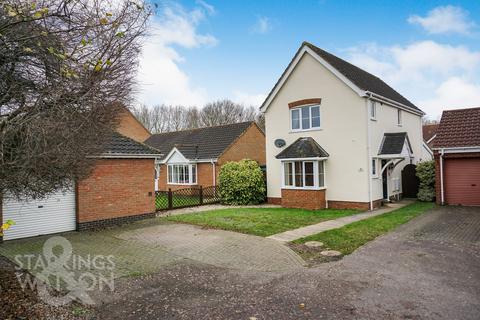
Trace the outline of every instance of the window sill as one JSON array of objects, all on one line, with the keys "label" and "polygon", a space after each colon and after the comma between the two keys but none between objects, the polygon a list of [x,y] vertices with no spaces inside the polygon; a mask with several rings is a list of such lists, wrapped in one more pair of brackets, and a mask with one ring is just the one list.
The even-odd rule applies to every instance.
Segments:
[{"label": "window sill", "polygon": [[377,121],[377,118],[370,118],[371,121]]},{"label": "window sill", "polygon": [[300,190],[311,191],[315,191],[324,190],[328,188],[326,187],[298,187],[286,186],[282,186],[281,190],[282,189],[293,190]]},{"label": "window sill", "polygon": [[293,130],[291,129],[289,133],[299,133],[304,132],[317,131],[321,131],[324,129],[322,128],[312,128],[314,129],[310,128],[312,129]]},{"label": "window sill", "polygon": [[397,124],[398,127],[402,127],[404,125],[401,124]]},{"label": "window sill", "polygon": [[167,185],[174,185],[189,186],[194,186],[198,184],[196,183],[167,183]]}]

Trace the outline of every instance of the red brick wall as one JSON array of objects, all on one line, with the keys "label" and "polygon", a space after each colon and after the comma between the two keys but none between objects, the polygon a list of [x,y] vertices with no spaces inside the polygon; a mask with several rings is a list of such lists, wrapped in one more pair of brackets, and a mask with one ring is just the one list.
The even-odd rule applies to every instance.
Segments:
[{"label": "red brick wall", "polygon": [[218,162],[220,166],[224,164],[229,161],[239,161],[243,159],[249,159],[257,161],[261,165],[265,165],[266,161],[265,148],[265,136],[263,132],[259,129],[257,125],[253,124],[229,147],[225,150],[223,154],[219,157]]},{"label": "red brick wall", "polygon": [[[335,209],[354,209],[361,210],[365,211],[370,209],[370,203],[368,202],[363,202],[341,201],[335,201],[329,200],[328,203],[328,208]],[[378,199],[380,200],[373,201],[373,208],[375,209],[380,207],[382,203],[382,199]]]},{"label": "red brick wall", "polygon": [[[213,169],[211,163],[197,163],[197,185],[202,185],[203,187],[214,186],[213,177]],[[160,165],[160,173],[158,185],[158,190],[165,191],[169,189],[175,190],[190,187],[190,185],[173,185],[167,183],[167,165]],[[219,170],[218,165],[216,165],[216,173],[218,178],[218,172]],[[218,180],[216,182],[218,185]]]},{"label": "red brick wall", "polygon": [[150,132],[138,121],[130,111],[125,109],[126,110],[119,114],[119,122],[116,131],[123,135],[128,137],[134,140],[139,142],[143,142],[151,136]]},{"label": "red brick wall", "polygon": [[282,196],[281,203],[282,207],[291,208],[300,208],[312,210],[323,209],[326,207],[325,194],[325,190],[311,190],[289,189],[281,189]]},{"label": "red brick wall", "polygon": [[269,197],[268,196],[267,201],[268,204],[281,205],[281,203],[282,199],[280,198],[273,197]]},{"label": "red brick wall", "polygon": [[155,211],[154,182],[154,159],[100,159],[97,162],[90,176],[78,182],[77,209],[79,223],[107,219],[123,217],[150,213]]}]

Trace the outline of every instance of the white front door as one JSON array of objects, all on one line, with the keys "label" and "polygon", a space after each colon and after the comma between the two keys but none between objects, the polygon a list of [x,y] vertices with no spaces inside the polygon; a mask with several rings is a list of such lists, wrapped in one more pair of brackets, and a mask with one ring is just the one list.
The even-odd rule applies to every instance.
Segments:
[{"label": "white front door", "polygon": [[3,221],[12,220],[16,223],[8,229],[4,234],[4,240],[8,240],[62,232],[71,231],[76,229],[75,193],[72,189],[71,191],[60,191],[55,193],[44,199],[38,200],[28,199],[21,201],[6,197],[3,200]]}]

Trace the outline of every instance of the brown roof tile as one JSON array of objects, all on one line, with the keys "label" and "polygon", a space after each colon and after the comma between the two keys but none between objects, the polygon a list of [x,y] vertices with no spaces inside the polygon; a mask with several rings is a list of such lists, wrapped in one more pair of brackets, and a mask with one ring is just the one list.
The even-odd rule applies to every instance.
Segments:
[{"label": "brown roof tile", "polygon": [[476,147],[480,146],[480,107],[475,108],[451,110],[444,111],[437,131],[437,135],[434,141],[433,148],[464,147]]}]

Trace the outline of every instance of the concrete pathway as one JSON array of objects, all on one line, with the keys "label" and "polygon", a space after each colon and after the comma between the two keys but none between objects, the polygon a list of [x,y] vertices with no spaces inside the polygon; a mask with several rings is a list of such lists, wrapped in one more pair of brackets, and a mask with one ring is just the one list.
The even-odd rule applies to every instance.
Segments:
[{"label": "concrete pathway", "polygon": [[344,217],[333,220],[326,221],[316,224],[272,235],[267,238],[276,240],[282,242],[288,242],[292,241],[329,230],[339,228],[354,222],[363,220],[389,212],[413,203],[411,200],[404,200],[399,202],[387,204],[385,207],[376,210]]}]

